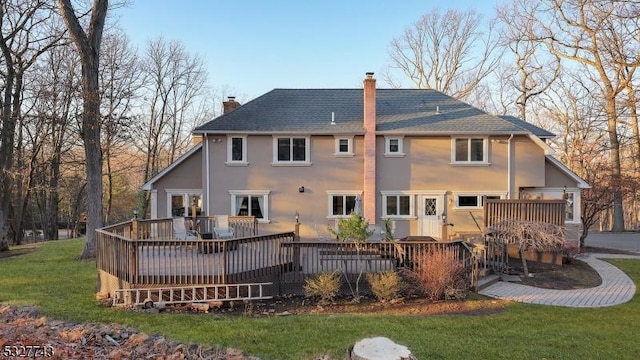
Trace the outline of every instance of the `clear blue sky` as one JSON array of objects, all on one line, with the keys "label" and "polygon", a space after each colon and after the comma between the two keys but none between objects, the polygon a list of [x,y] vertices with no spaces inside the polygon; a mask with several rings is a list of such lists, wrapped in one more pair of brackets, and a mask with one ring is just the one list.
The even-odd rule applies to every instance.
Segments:
[{"label": "clear blue sky", "polygon": [[402,34],[405,28],[436,7],[443,11],[451,7],[462,9],[474,8],[486,14],[493,14],[496,0],[371,0],[367,1],[345,0],[212,0],[135,0],[128,7],[114,10],[110,15],[128,35],[135,46],[142,49],[146,41],[161,36],[168,40],[178,40],[184,43],[189,52],[199,54],[206,63],[211,85],[218,88],[228,87],[238,93],[225,95],[243,96],[245,101],[256,97],[274,88],[360,88],[365,72],[372,71],[381,76],[388,62],[388,45],[393,38]]}]

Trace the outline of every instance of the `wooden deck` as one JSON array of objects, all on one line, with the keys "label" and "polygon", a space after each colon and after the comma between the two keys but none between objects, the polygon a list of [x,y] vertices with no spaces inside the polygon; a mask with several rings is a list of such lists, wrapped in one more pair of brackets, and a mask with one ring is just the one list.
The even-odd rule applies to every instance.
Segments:
[{"label": "wooden deck", "polygon": [[472,272],[475,261],[474,255],[463,241],[445,242],[425,241],[410,241],[367,243],[357,248],[354,243],[332,242],[301,242],[294,232],[259,235],[251,227],[252,219],[236,219],[240,234],[254,233],[249,236],[226,239],[177,240],[171,234],[171,219],[135,221],[97,230],[97,264],[101,282],[101,292],[113,297],[127,289],[155,289],[177,287],[211,286],[222,284],[244,284],[269,283],[259,295],[266,296],[302,292],[302,286],[308,277],[321,273],[340,271],[347,279],[354,279],[361,273],[373,273],[396,270],[400,267],[411,267],[412,260],[421,253],[447,249]]}]

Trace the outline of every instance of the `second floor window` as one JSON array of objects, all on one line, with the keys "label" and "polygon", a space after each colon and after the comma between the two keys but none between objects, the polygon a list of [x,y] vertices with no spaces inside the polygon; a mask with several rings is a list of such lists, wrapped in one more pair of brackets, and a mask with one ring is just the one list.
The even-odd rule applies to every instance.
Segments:
[{"label": "second floor window", "polygon": [[245,165],[247,164],[247,136],[229,136],[227,139],[227,165],[236,165],[240,164]]},{"label": "second floor window", "polygon": [[243,161],[243,139],[241,138],[232,138],[232,156],[231,160],[234,161]]},{"label": "second floor window", "polygon": [[453,141],[453,163],[488,163],[487,152],[487,139],[483,138],[455,138]]},{"label": "second floor window", "polygon": [[403,140],[404,140],[402,136],[385,136],[385,150],[384,157],[402,157],[405,155],[404,151]]},{"label": "second floor window", "polygon": [[274,163],[286,164],[303,163],[310,163],[309,137],[276,137],[274,140]]},{"label": "second floor window", "polygon": [[353,141],[353,136],[335,136],[335,143],[334,156],[341,157],[350,157],[354,156]]}]

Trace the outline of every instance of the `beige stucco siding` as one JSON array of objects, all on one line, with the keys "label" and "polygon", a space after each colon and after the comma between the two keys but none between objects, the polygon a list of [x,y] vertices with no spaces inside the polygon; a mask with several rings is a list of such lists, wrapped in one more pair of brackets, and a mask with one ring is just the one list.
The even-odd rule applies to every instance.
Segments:
[{"label": "beige stucco siding", "polygon": [[516,176],[515,181],[515,189],[526,187],[541,187],[545,186],[545,157],[544,150],[527,137],[522,136],[514,138],[515,155],[514,168]]},{"label": "beige stucco siding", "polygon": [[[269,223],[262,223],[258,226],[263,233],[287,231],[293,231],[295,222],[294,217],[297,210],[300,216],[302,237],[317,238],[316,228],[325,232],[327,225],[333,222],[328,220],[328,190],[362,191],[363,160],[362,155],[362,137],[354,137],[355,157],[334,157],[335,141],[334,136],[311,136],[311,166],[273,166],[273,136],[256,136],[247,137],[247,154],[248,166],[225,166],[227,155],[226,137],[221,143],[211,143],[211,173],[212,214],[228,214],[231,210],[231,201],[230,190],[269,190]],[[305,187],[304,194],[297,191],[301,185]]]},{"label": "beige stucco siding", "polygon": [[[248,135],[247,140],[247,166],[232,166],[225,163],[227,159],[227,136],[218,137],[221,141],[209,141],[210,161],[209,186],[211,201],[209,215],[231,213],[231,190],[269,191],[269,222],[259,224],[261,233],[293,231],[295,212],[300,213],[301,235],[308,240],[327,234],[326,225],[333,225],[334,220],[329,218],[329,200],[328,191],[363,191],[363,136],[355,136],[353,140],[355,155],[351,157],[335,157],[335,137],[328,136],[311,136],[311,166],[273,166],[273,135]],[[396,191],[417,194],[436,191],[445,194],[444,204],[449,222],[455,225],[447,228],[448,233],[478,231],[470,212],[481,225],[483,210],[455,209],[455,195],[461,193],[482,195],[488,192],[507,197],[508,189],[508,136],[488,138],[489,164],[469,165],[451,164],[451,137],[404,136],[403,143],[405,157],[385,157],[385,136],[378,136],[376,144],[377,149],[376,204],[376,225],[382,225],[382,191]],[[545,159],[543,150],[528,137],[518,135],[512,140],[515,189],[526,186],[545,186]],[[413,219],[395,219],[396,236],[418,235],[420,231],[417,217],[419,210],[418,195],[414,196],[414,211],[416,215]],[[305,186],[304,194],[298,191],[299,186]]]},{"label": "beige stucco siding", "polygon": [[578,186],[577,182],[569,177],[566,173],[562,172],[554,165],[547,161],[545,164],[545,187],[552,188],[561,188],[566,187],[570,188]]},{"label": "beige stucco siding", "polygon": [[[378,157],[379,161],[378,170],[378,185],[379,191],[406,191],[414,193],[431,192],[446,193],[444,206],[448,215],[448,222],[455,224],[454,228],[449,227],[447,231],[464,230],[468,231],[476,229],[468,210],[455,210],[453,200],[457,192],[468,192],[500,191],[507,192],[507,145],[488,142],[489,156],[489,165],[460,165],[452,164],[452,137],[404,137],[404,149],[406,156],[401,158],[389,157],[384,157],[384,138],[380,138],[378,144]],[[415,219],[398,219],[394,221],[395,225],[396,236],[402,237],[411,234],[416,235],[420,233],[419,220]],[[380,194],[378,216],[383,216],[382,197]],[[414,212],[418,215],[421,207],[416,197]],[[481,216],[481,211],[473,212]]]},{"label": "beige stucco siding", "polygon": [[507,164],[506,145],[495,146],[489,142],[489,165],[459,165],[451,164],[451,137],[404,137],[404,143],[405,157],[398,158],[392,157],[384,157],[384,138],[378,138],[378,157],[379,161],[378,186],[380,190],[444,190],[463,189],[467,191],[491,189],[506,189],[507,173]]},{"label": "beige stucco siding", "polygon": [[202,180],[203,172],[202,167],[203,163],[202,156],[203,152],[201,148],[172,169],[164,176],[154,183],[154,187],[157,191],[157,213],[160,218],[169,216],[168,209],[167,190],[202,190]]}]

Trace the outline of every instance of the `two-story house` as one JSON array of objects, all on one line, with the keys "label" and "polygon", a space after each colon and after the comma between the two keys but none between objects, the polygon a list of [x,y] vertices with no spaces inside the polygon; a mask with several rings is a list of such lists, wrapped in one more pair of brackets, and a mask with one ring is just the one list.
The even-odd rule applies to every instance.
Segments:
[{"label": "two-story house", "polygon": [[482,224],[483,198],[567,198],[567,224],[580,225],[580,190],[589,186],[555,158],[546,142],[553,134],[516,118],[494,116],[435,90],[403,89],[377,89],[373,73],[367,73],[362,89],[275,89],[241,106],[232,97],[224,103],[224,114],[195,129],[192,134],[199,141],[191,150],[144,185],[142,189],[151,191],[151,218],[190,215],[194,204],[200,214],[254,215],[259,219],[261,233],[291,231],[297,219],[301,225],[301,235],[306,241],[326,237],[327,227],[354,211],[360,211],[371,224],[379,228],[383,219],[392,219],[396,236],[421,235],[445,239],[458,232],[478,231],[477,223]]}]

